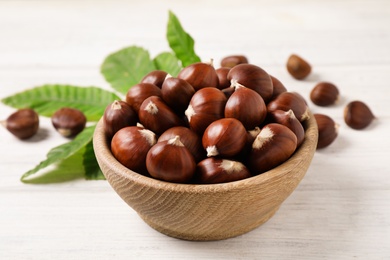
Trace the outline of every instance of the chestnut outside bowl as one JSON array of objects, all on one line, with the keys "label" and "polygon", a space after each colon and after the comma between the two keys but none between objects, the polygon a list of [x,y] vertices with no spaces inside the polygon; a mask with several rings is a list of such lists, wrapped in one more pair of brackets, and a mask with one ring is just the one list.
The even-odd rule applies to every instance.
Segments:
[{"label": "chestnut outside bowl", "polygon": [[172,237],[188,240],[200,240],[200,241],[225,239],[243,234],[252,230],[264,223],[274,215],[284,201],[296,188],[306,173],[316,149],[318,137],[317,124],[312,114],[310,119],[305,122],[306,132],[304,141],[290,159],[279,166],[262,174],[242,180],[228,183],[207,185],[170,183],[147,177],[130,170],[117,161],[112,154],[104,134],[102,120],[100,120],[95,130],[93,140],[94,150],[100,167],[111,186],[126,203],[137,212],[146,223],[159,232]]}]

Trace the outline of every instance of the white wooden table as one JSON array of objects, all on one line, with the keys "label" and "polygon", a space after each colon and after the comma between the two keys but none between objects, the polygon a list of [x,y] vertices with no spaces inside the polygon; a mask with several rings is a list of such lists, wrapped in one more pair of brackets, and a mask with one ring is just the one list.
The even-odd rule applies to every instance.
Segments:
[{"label": "white wooden table", "polygon": [[[0,98],[46,83],[67,83],[75,85],[109,87],[99,72],[99,66],[107,54],[133,44],[145,47],[153,56],[168,49],[165,34],[168,10],[172,10],[195,40],[197,53],[205,60],[213,57],[217,64],[222,57],[235,53],[245,54],[250,60],[281,80],[291,90],[299,92],[307,98],[312,87],[319,81],[330,81],[338,86],[342,95],[341,104],[330,108],[320,108],[309,102],[312,112],[330,114],[340,125],[340,134],[336,142],[326,149],[317,152],[306,176],[297,189],[285,202],[274,217],[258,229],[236,238],[213,242],[193,242],[177,240],[158,233],[145,224],[117,195],[106,181],[86,181],[82,179],[70,182],[42,185],[24,184],[19,181],[20,176],[44,158],[49,149],[66,141],[53,130],[49,119],[41,117],[41,129],[38,135],[29,141],[19,141],[4,130],[0,128],[0,259],[390,259],[390,98],[390,1],[378,1],[280,1],[178,1],[58,1],[22,1],[2,0],[0,4]],[[342,117],[344,105],[356,98],[369,104],[379,119],[367,129],[358,131],[347,128]],[[285,70],[286,59],[292,53],[296,53],[306,58],[313,66],[313,73],[306,81],[295,81]],[[1,119],[15,110],[0,103]]]}]

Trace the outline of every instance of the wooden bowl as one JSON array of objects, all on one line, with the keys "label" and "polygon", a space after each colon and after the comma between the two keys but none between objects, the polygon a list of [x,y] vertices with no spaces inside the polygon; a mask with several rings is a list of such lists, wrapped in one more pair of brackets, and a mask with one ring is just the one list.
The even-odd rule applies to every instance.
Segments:
[{"label": "wooden bowl", "polygon": [[317,126],[313,115],[306,123],[305,141],[289,160],[277,167],[265,173],[243,180],[221,184],[202,185],[169,183],[144,176],[126,168],[113,157],[104,135],[102,120],[97,124],[93,140],[94,150],[100,167],[111,186],[128,205],[133,208],[146,223],[158,231],[169,236],[187,240],[220,240],[240,235],[252,230],[264,223],[273,216],[287,197],[292,193],[304,176],[310,164],[316,149],[318,134]]}]

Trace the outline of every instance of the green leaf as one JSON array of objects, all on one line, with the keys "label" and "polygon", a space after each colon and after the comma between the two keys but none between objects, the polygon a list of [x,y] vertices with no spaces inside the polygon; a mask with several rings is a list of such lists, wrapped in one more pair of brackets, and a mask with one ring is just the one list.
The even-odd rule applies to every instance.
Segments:
[{"label": "green leaf", "polygon": [[195,52],[194,47],[194,41],[192,37],[184,30],[180,22],[173,12],[169,11],[169,18],[167,28],[167,39],[170,47],[178,58],[182,63],[183,67],[187,66],[193,63],[201,61]]},{"label": "green leaf", "polygon": [[105,177],[102,172],[97,162],[93,148],[93,142],[91,141],[85,146],[85,151],[83,155],[83,164],[85,172],[85,178],[89,180],[105,180]]},{"label": "green leaf", "polygon": [[156,69],[154,64],[151,59],[148,51],[140,47],[134,46],[130,46],[111,54],[106,58],[101,66],[101,72],[105,78],[111,85],[114,89],[123,94],[126,94],[129,88],[136,84],[138,84],[143,77],[148,73]]},{"label": "green leaf", "polygon": [[83,166],[83,155],[85,151],[85,148],[82,148],[74,154],[67,158],[57,163],[52,165],[54,167],[48,167],[43,170],[38,174],[34,175],[32,178],[28,178],[21,180],[25,183],[35,184],[39,184],[60,183],[84,178],[85,174]]},{"label": "green leaf", "polygon": [[80,87],[68,85],[63,85],[57,84],[55,85],[44,85],[27,90],[2,99],[2,102],[7,105],[17,108],[31,108],[41,115],[50,117],[54,112],[63,107],[70,107],[78,109],[84,112],[88,121],[98,121],[102,116],[107,105],[116,99],[121,99],[113,93],[97,87]]},{"label": "green leaf", "polygon": [[176,77],[179,73],[182,68],[179,61],[175,55],[173,53],[169,52],[163,52],[156,56],[153,60],[153,61],[155,65],[158,70],[162,70],[170,74],[171,76]]},{"label": "green leaf", "polygon": [[48,152],[46,160],[41,162],[34,168],[30,170],[22,175],[21,180],[25,182],[29,176],[35,174],[49,166],[59,163],[64,160],[68,158],[78,152],[82,149],[85,149],[85,147],[92,139],[95,127],[95,125],[86,128],[71,141],[56,147],[52,149]]}]

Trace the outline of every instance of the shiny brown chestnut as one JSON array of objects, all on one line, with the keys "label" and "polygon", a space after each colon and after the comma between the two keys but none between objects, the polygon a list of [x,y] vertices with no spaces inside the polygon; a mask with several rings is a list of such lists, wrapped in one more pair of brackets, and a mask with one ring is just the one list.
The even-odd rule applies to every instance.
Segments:
[{"label": "shiny brown chestnut", "polygon": [[209,87],[218,87],[219,82],[217,74],[214,67],[211,63],[198,62],[190,65],[182,69],[179,73],[177,77],[186,81],[193,87],[196,91],[202,88]]},{"label": "shiny brown chestnut", "polygon": [[278,95],[284,92],[287,92],[287,90],[286,88],[280,80],[275,77],[271,75],[270,76],[272,81],[273,87],[273,91],[272,98],[270,99],[275,99]]},{"label": "shiny brown chestnut", "polygon": [[160,88],[161,88],[164,81],[168,75],[168,73],[164,71],[160,70],[153,70],[147,74],[141,79],[140,83],[149,83],[155,85]]},{"label": "shiny brown chestnut", "polygon": [[246,166],[240,162],[232,160],[225,159],[211,158],[206,158],[197,164],[195,174],[195,179],[197,183],[206,184],[210,184],[223,183],[241,180],[252,176]]},{"label": "shiny brown chestnut", "polygon": [[188,128],[183,126],[178,126],[170,128],[163,133],[161,135],[158,139],[158,142],[166,141],[175,137],[178,136],[180,137],[180,140],[183,144],[191,153],[194,157],[195,161],[198,162],[206,157],[206,154],[204,149],[203,148],[201,138],[195,132]]},{"label": "shiny brown chestnut", "polygon": [[289,111],[277,110],[270,112],[269,115],[271,121],[277,123],[287,126],[289,129],[293,131],[297,138],[297,146],[299,147],[302,143],[304,141],[305,135],[305,131],[301,123],[295,116],[294,112],[290,109]]},{"label": "shiny brown chestnut", "polygon": [[190,181],[195,173],[196,165],[194,158],[190,152],[183,144],[180,140],[179,135],[166,141],[159,142],[152,147],[149,151],[147,155],[146,160],[147,169],[150,175],[155,178],[161,180],[178,183],[186,183]]},{"label": "shiny brown chestnut", "polygon": [[197,134],[202,135],[207,126],[213,122],[219,119],[224,117],[224,110],[227,99],[224,93],[220,90],[212,87],[208,87],[198,90],[192,97],[189,105],[185,112],[187,118],[191,129],[197,133]]},{"label": "shiny brown chestnut", "polygon": [[156,135],[150,130],[135,126],[129,126],[123,128],[116,132],[111,141],[111,150],[114,157],[122,164],[131,170],[145,175],[147,174],[146,167],[146,157],[149,150],[156,142]]},{"label": "shiny brown chestnut", "polygon": [[287,70],[290,74],[292,76],[296,79],[301,80],[307,77],[311,72],[311,65],[305,60],[301,57],[295,54],[293,54],[288,58],[286,66]]},{"label": "shiny brown chestnut", "polygon": [[15,136],[20,139],[27,139],[33,136],[38,132],[39,126],[39,117],[37,113],[32,109],[26,108],[24,109],[20,109],[8,116],[6,120],[0,122],[7,130]]},{"label": "shiny brown chestnut", "polygon": [[372,112],[368,105],[361,101],[352,101],[345,107],[344,112],[344,119],[347,125],[352,128],[358,130],[363,129],[370,125],[373,120],[375,119],[375,115]]},{"label": "shiny brown chestnut", "polygon": [[105,110],[103,117],[103,121],[104,129],[106,135],[108,139],[111,139],[116,132],[122,128],[128,126],[132,126],[136,125],[138,121],[138,117],[134,110],[130,106],[127,102],[116,100],[108,105]]},{"label": "shiny brown chestnut", "polygon": [[252,145],[252,149],[249,155],[247,165],[253,175],[259,174],[269,170],[281,164],[287,160],[293,154],[297,147],[297,139],[295,134],[287,127],[283,125],[275,123],[271,123],[263,127],[258,135]]},{"label": "shiny brown chestnut", "polygon": [[232,157],[236,155],[241,152],[245,145],[247,137],[247,133],[244,127],[241,122],[234,118],[222,118],[212,123],[208,126],[204,132],[202,139],[202,143],[203,147],[207,152],[207,157],[215,156],[219,156]]},{"label": "shiny brown chestnut", "polygon": [[271,78],[268,73],[261,68],[255,65],[251,64],[240,64],[230,69],[228,74],[228,78],[231,82],[231,86],[236,87],[237,83],[246,87],[252,89],[258,93],[263,98],[266,103],[271,99],[273,92],[273,87]]},{"label": "shiny brown chestnut", "polygon": [[313,103],[319,106],[329,106],[335,104],[339,99],[339,91],[337,87],[333,84],[329,82],[319,82],[319,83],[315,85],[315,86],[310,93],[310,98]]},{"label": "shiny brown chestnut", "polygon": [[67,137],[73,137],[80,133],[85,127],[87,121],[86,117],[83,112],[77,109],[72,108],[68,107],[65,107],[58,110],[52,115],[51,120],[53,126],[62,136]]},{"label": "shiny brown chestnut", "polygon": [[162,134],[165,131],[170,128],[175,126],[179,126],[184,124],[183,122],[174,112],[160,97],[156,96],[152,96],[145,99],[141,106],[139,110],[138,116],[141,124],[146,128],[152,131],[158,135]]},{"label": "shiny brown chestnut", "polygon": [[220,63],[221,65],[221,67],[226,67],[231,68],[237,65],[242,64],[247,64],[248,62],[248,60],[246,56],[242,55],[230,55],[223,58]]},{"label": "shiny brown chestnut", "polygon": [[302,122],[310,118],[309,111],[309,109],[307,105],[305,100],[298,94],[291,92],[284,92],[279,95],[273,100],[267,104],[267,108],[269,112],[271,112],[277,110],[289,111],[291,109],[300,122]]},{"label": "shiny brown chestnut", "polygon": [[191,99],[195,92],[194,88],[186,81],[182,79],[172,77],[168,77],[162,85],[161,90],[163,99],[167,104],[169,106],[179,114],[183,113],[188,106]]},{"label": "shiny brown chestnut", "polygon": [[131,87],[126,94],[125,101],[131,106],[133,110],[137,113],[139,112],[139,109],[143,101],[147,98],[151,96],[157,96],[162,97],[161,89],[155,85],[150,83],[140,83]]},{"label": "shiny brown chestnut", "polygon": [[219,85],[218,83],[218,88],[222,90],[226,88],[229,88],[231,84],[227,77],[228,74],[230,70],[230,68],[226,67],[223,67],[216,69],[216,72],[218,77]]},{"label": "shiny brown chestnut", "polygon": [[226,102],[224,114],[226,118],[235,118],[239,120],[244,126],[247,130],[251,130],[262,123],[266,117],[267,113],[267,109],[263,99],[258,93],[251,89],[238,85],[233,93]]},{"label": "shiny brown chestnut", "polygon": [[339,125],[330,117],[326,115],[322,114],[316,114],[312,115],[314,116],[317,122],[318,130],[318,138],[317,149],[325,148],[326,147],[333,143],[336,138],[337,138],[338,134]]}]

